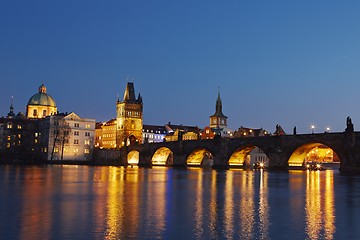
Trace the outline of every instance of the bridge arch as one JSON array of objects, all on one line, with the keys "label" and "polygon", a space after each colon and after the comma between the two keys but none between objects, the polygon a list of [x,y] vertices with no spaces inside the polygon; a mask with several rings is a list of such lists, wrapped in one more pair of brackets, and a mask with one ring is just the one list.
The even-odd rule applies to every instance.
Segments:
[{"label": "bridge arch", "polygon": [[139,163],[139,151],[135,150],[130,151],[127,155],[127,163],[131,165],[138,165]]},{"label": "bridge arch", "polygon": [[163,166],[169,166],[173,165],[173,153],[169,148],[165,147],[159,147],[152,156],[151,163],[152,165]]},{"label": "bridge arch", "polygon": [[269,160],[267,154],[259,147],[255,145],[249,145],[245,146],[242,146],[237,148],[232,152],[230,157],[229,158],[228,163],[229,167],[235,167],[252,168],[255,163],[257,162],[261,162],[265,164],[265,166],[268,166]]},{"label": "bridge arch", "polygon": [[210,167],[212,167],[214,158],[213,155],[208,149],[204,148],[198,148],[194,150],[187,156],[186,161],[187,166]]},{"label": "bridge arch", "polygon": [[[306,161],[327,162],[333,162],[335,158],[335,160],[339,161],[340,159],[335,151],[332,147],[319,142],[314,142],[310,143],[307,143],[300,146],[295,149],[292,153],[288,160],[288,166],[291,167],[303,167]],[[319,148],[320,149],[325,149],[322,153],[318,153]]]}]

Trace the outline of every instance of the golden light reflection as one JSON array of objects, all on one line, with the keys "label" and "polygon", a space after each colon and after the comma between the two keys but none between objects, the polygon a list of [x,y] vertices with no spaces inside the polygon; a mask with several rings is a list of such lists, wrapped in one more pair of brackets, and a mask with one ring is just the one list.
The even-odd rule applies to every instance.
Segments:
[{"label": "golden light reflection", "polygon": [[152,165],[159,165],[163,166],[167,165],[171,165],[173,161],[172,160],[172,152],[169,148],[163,147],[161,148],[159,148],[154,154],[151,161],[152,163]]},{"label": "golden light reflection", "polygon": [[231,239],[234,234],[234,193],[233,188],[234,190],[233,184],[234,172],[232,171],[228,171],[226,175],[225,190],[225,199],[226,199],[224,208],[225,212],[225,220],[224,225],[228,240],[229,239]]},{"label": "golden light reflection", "polygon": [[[334,208],[333,171],[327,171],[323,172],[317,171],[307,171],[306,201],[306,207],[305,205],[306,215],[306,225],[305,229],[306,233],[310,239],[317,239],[322,238],[329,239],[333,239],[333,235],[335,232],[335,221]],[[325,174],[325,177],[320,174]]]},{"label": "golden light reflection", "polygon": [[196,222],[195,229],[195,233],[196,239],[200,239],[203,234],[203,222],[204,212],[203,205],[204,207],[203,198],[203,178],[202,173],[201,171],[197,171],[197,184],[196,188],[197,188],[196,194],[197,194],[195,205],[196,205],[195,212],[195,224]]},{"label": "golden light reflection", "polygon": [[229,166],[232,167],[239,167],[244,165],[245,161],[249,155],[250,153],[255,147],[244,147],[246,148],[238,149],[237,149],[231,156],[229,160]]},{"label": "golden light reflection", "polygon": [[199,149],[194,151],[188,156],[187,161],[187,165],[190,166],[201,166],[205,167],[207,166],[211,167],[213,164],[213,157],[211,153],[208,150],[204,149]]},{"label": "golden light reflection", "polygon": [[260,232],[260,239],[269,239],[268,235],[269,229],[269,212],[268,193],[268,174],[263,171],[265,170],[261,169],[260,172],[260,179],[259,200],[259,216],[260,224],[259,228]]},{"label": "golden light reflection", "polygon": [[241,194],[240,207],[241,210],[240,215],[240,224],[242,227],[240,230],[240,239],[252,239],[252,233],[254,229],[255,219],[255,215],[254,200],[253,195],[254,197],[254,176],[253,172],[244,172],[244,174],[242,174],[240,190]]},{"label": "golden light reflection", "polygon": [[127,158],[128,164],[133,165],[138,165],[139,161],[139,152],[134,150],[132,152],[131,150],[128,154]]}]

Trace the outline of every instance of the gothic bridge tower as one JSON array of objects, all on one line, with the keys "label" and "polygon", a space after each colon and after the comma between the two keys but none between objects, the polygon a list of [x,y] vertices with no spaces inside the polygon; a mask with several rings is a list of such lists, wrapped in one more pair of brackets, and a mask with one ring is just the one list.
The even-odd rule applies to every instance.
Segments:
[{"label": "gothic bridge tower", "polygon": [[125,91],[123,101],[117,100],[116,107],[117,105],[117,117],[116,140],[116,144],[117,148],[128,145],[132,142],[142,143],[143,116],[143,104],[140,92],[137,99],[135,96],[134,84],[132,82],[128,82]]}]

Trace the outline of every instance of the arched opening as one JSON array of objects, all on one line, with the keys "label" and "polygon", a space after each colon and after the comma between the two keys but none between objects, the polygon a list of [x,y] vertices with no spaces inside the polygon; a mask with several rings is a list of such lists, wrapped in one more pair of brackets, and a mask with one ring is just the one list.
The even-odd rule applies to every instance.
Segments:
[{"label": "arched opening", "polygon": [[138,140],[134,135],[130,135],[127,139],[126,144],[127,142],[127,146],[131,145],[138,144]]},{"label": "arched opening", "polygon": [[229,159],[229,167],[232,167],[237,168],[235,167],[251,168],[256,164],[262,163],[264,167],[267,167],[269,163],[269,160],[266,154],[259,148],[255,146],[248,146],[244,147],[241,147],[235,150]]},{"label": "arched opening", "polygon": [[208,167],[212,167],[213,165],[213,156],[210,151],[209,151],[206,149],[196,149],[198,150],[194,150],[187,158],[187,165],[189,166]]},{"label": "arched opening", "polygon": [[139,152],[135,150],[133,150],[129,152],[127,156],[127,160],[128,164],[133,165],[138,165],[139,161]]},{"label": "arched opening", "polygon": [[165,147],[160,147],[162,148],[157,149],[153,156],[151,161],[152,163],[152,165],[161,166],[168,166],[173,165],[173,154],[171,150],[169,148]]},{"label": "arched opening", "polygon": [[337,154],[329,147],[321,143],[310,143],[301,146],[296,149],[292,154],[289,159],[288,162],[289,167],[302,167],[304,166],[306,162],[312,162],[326,164],[338,163],[341,161],[340,160]]}]

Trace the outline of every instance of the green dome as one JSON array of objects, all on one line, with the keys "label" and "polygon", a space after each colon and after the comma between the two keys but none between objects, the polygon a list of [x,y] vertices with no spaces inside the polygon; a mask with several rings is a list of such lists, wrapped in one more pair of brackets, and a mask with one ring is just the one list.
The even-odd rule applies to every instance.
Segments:
[{"label": "green dome", "polygon": [[56,104],[54,100],[51,96],[46,93],[46,88],[43,83],[39,88],[39,92],[35,94],[29,99],[28,104],[29,105],[34,105],[47,106],[56,107]]}]

